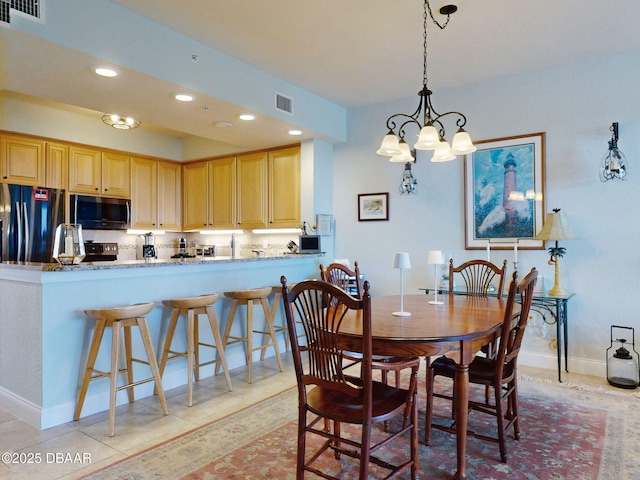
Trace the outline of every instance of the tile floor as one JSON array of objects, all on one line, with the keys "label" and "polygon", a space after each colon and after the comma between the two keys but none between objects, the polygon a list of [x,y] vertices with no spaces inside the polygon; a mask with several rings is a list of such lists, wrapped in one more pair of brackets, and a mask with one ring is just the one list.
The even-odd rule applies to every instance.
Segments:
[{"label": "tile floor", "polygon": [[[205,378],[194,385],[194,400],[192,408],[186,407],[186,386],[171,390],[166,393],[170,415],[164,416],[156,398],[150,397],[117,408],[115,437],[108,437],[108,413],[104,412],[82,418],[77,422],[71,422],[42,431],[36,429],[0,409],[0,452],[21,453],[36,459],[36,454],[40,454],[40,464],[12,464],[0,463],[0,478],[10,480],[56,479],[71,480],[205,424],[255,403],[295,385],[295,376],[290,353],[283,356],[285,372],[280,373],[273,358],[254,364],[254,384],[248,385],[245,366],[231,371],[234,392],[228,392],[223,376]],[[577,384],[607,389],[611,388],[603,378],[564,373],[563,380],[566,384]],[[520,366],[520,373],[556,382],[556,371]]]}]

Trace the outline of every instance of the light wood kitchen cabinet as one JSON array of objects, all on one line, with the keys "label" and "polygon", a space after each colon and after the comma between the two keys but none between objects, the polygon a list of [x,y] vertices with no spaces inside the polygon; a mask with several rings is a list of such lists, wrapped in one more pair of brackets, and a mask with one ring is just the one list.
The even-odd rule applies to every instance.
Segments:
[{"label": "light wood kitchen cabinet", "polygon": [[46,176],[45,186],[51,188],[64,189],[65,191],[68,187],[68,156],[69,148],[66,144],[47,142],[46,147],[46,160],[45,164]]},{"label": "light wood kitchen cabinet", "polygon": [[230,157],[209,162],[209,217],[210,223],[208,228],[223,229],[233,229],[237,227],[236,203],[236,161],[235,157]]},{"label": "light wood kitchen cabinet", "polygon": [[184,185],[183,204],[184,230],[215,229],[231,229],[237,227],[236,218],[236,157],[230,157],[184,165]]},{"label": "light wood kitchen cabinet", "polygon": [[182,168],[180,164],[168,162],[158,161],[158,224],[161,229],[169,231],[182,231],[182,200],[181,196],[182,186]]},{"label": "light wood kitchen cabinet", "polygon": [[166,162],[136,157],[132,157],[131,162],[132,214],[132,228],[139,229],[181,231],[181,165],[170,162]]},{"label": "light wood kitchen cabinet", "polygon": [[283,149],[204,161],[185,165],[183,171],[183,206],[184,230],[215,229],[242,229],[300,227],[300,147],[292,147]]},{"label": "light wood kitchen cabinet", "polygon": [[101,174],[102,154],[100,150],[81,147],[71,146],[69,149],[69,192],[72,193],[96,195],[100,195],[101,191]]},{"label": "light wood kitchen cabinet", "polygon": [[130,198],[131,194],[130,177],[130,156],[123,154],[108,152],[102,152],[102,164],[101,168],[102,180],[102,195],[106,196],[124,198]]},{"label": "light wood kitchen cabinet", "polygon": [[123,154],[107,152],[89,148],[72,146],[69,150],[69,191],[73,193],[108,196],[122,198],[130,198],[131,187],[130,182],[130,156]]},{"label": "light wood kitchen cabinet", "polygon": [[3,183],[8,183],[33,186],[43,186],[45,183],[45,141],[14,135],[7,135],[3,134],[0,138],[0,181]]},{"label": "light wood kitchen cabinet", "polygon": [[208,216],[209,183],[208,172],[208,161],[194,163],[188,164],[183,167],[183,216],[184,230],[198,230],[208,228],[209,221]]},{"label": "light wood kitchen cabinet", "polygon": [[243,229],[264,228],[268,228],[268,199],[267,195],[268,191],[268,154],[264,152],[238,156],[237,159],[237,221],[238,227]]},{"label": "light wood kitchen cabinet", "polygon": [[297,227],[301,225],[300,204],[301,198],[300,175],[300,147],[293,147],[269,152],[268,159],[269,181],[268,189],[269,193],[269,228],[276,228]]}]

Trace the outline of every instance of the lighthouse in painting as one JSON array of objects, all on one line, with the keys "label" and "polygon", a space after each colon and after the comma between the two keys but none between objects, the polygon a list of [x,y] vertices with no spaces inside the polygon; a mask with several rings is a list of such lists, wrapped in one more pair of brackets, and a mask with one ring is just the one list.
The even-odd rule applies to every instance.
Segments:
[{"label": "lighthouse in painting", "polygon": [[503,206],[508,224],[513,223],[515,217],[515,213],[513,203],[509,198],[511,193],[516,191],[516,163],[513,154],[509,153],[504,164],[504,176],[503,199]]}]

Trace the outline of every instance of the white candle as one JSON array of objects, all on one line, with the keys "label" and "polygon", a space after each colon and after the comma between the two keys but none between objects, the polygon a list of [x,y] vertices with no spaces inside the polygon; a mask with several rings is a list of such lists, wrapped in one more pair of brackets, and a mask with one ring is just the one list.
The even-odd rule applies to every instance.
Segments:
[{"label": "white candle", "polygon": [[514,262],[517,263],[518,261],[518,242],[514,243]]},{"label": "white candle", "polygon": [[74,252],[74,245],[73,238],[70,236],[66,236],[65,239],[65,247],[64,252],[65,256],[73,256]]},{"label": "white candle", "polygon": [[487,251],[487,261],[489,262],[491,261],[490,248],[490,242],[488,242],[487,245],[486,249]]}]

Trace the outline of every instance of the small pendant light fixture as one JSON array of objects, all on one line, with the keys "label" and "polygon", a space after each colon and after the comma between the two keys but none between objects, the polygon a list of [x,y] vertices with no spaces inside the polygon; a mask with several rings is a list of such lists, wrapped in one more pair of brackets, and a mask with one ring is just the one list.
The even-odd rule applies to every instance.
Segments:
[{"label": "small pendant light fixture", "polygon": [[[412,124],[416,126],[419,131],[419,137],[413,148],[421,150],[435,150],[431,162],[442,162],[452,160],[458,155],[463,155],[474,152],[476,148],[473,144],[468,134],[463,128],[466,124],[466,118],[462,113],[453,111],[440,114],[434,110],[431,100],[432,91],[428,89],[427,68],[427,25],[429,17],[441,29],[445,28],[450,19],[450,15],[457,11],[457,5],[445,5],[438,11],[447,17],[446,22],[442,25],[434,18],[428,0],[424,0],[423,27],[424,50],[423,63],[423,88],[418,94],[420,98],[417,110],[412,114],[397,113],[390,116],[387,120],[387,126],[388,132],[385,136],[380,147],[376,152],[381,155],[392,157],[392,162],[394,157],[403,155],[402,147],[406,145],[405,139],[405,127]],[[445,129],[442,119],[448,116],[457,116],[456,124],[458,128],[451,147],[445,138]]]},{"label": "small pendant light fixture", "polygon": [[600,178],[601,182],[605,182],[609,180],[616,179],[625,180],[627,172],[626,160],[624,154],[619,149],[617,144],[619,136],[619,125],[616,121],[611,126],[612,137],[608,144],[608,150],[601,162],[600,167]]}]

